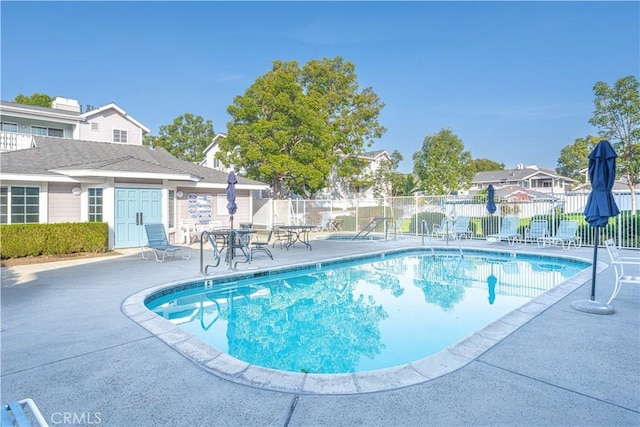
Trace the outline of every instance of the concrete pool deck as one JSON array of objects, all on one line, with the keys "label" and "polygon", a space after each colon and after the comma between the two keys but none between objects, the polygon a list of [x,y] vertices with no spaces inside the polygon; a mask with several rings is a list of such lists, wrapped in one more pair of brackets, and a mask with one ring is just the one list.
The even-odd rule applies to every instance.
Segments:
[{"label": "concrete pool deck", "polygon": [[[131,313],[130,296],[171,282],[201,279],[197,249],[192,260],[171,259],[162,264],[141,260],[137,250],[119,256],[2,268],[1,396],[2,402],[31,396],[51,425],[159,426],[206,425],[243,426],[272,426],[363,425],[367,426],[476,425],[640,425],[640,288],[624,286],[614,303],[615,314],[607,316],[579,312],[569,307],[572,301],[590,298],[590,274],[583,274],[578,282],[566,284],[536,299],[530,308],[512,314],[519,321],[501,319],[505,325],[483,335],[491,344],[484,347],[474,344],[457,350],[456,356],[469,359],[442,374],[413,383],[397,383],[384,390],[390,380],[376,377],[370,390],[366,381],[355,381],[356,390],[349,394],[316,394],[313,390],[261,387],[260,376],[246,374],[259,381],[242,383],[199,365],[197,344],[188,359],[159,338],[161,331],[151,332],[126,315],[145,317],[144,313]],[[269,268],[313,262],[344,256],[420,245],[420,239],[402,236],[396,240],[349,243],[314,239],[312,252],[302,247],[274,251],[274,261],[258,254],[251,268]],[[463,247],[522,252],[534,252],[592,260],[593,248],[572,249],[527,247],[462,240]],[[600,248],[596,299],[607,300],[613,287],[612,269],[604,269],[609,260],[605,250]],[[211,278],[229,274],[226,264],[209,270]],[[640,256],[637,251],[624,251],[626,255]],[[240,264],[238,269],[245,272],[248,266]]]}]

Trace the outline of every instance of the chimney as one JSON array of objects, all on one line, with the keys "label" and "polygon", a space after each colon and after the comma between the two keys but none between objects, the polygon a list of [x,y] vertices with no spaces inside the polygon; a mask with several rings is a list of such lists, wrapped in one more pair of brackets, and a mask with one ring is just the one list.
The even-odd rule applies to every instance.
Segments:
[{"label": "chimney", "polygon": [[56,97],[52,103],[52,108],[62,110],[80,113],[81,109],[79,104],[77,100],[61,97]]},{"label": "chimney", "polygon": [[523,170],[524,168],[524,164],[520,164],[522,163],[518,164],[517,165],[517,170]]}]

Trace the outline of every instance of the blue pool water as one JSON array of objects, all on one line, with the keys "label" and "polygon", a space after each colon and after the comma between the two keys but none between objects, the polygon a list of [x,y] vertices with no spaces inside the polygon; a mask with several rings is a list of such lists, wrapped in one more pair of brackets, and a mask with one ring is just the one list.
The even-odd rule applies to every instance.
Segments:
[{"label": "blue pool water", "polygon": [[396,366],[432,355],[468,336],[588,267],[587,263],[556,258],[474,251],[461,256],[452,252],[433,255],[423,251],[411,251],[328,265],[316,264],[312,267],[279,274],[266,274],[248,279],[224,282],[210,280],[190,283],[152,295],[145,301],[148,308],[210,345],[248,363],[277,370],[316,373],[342,373],[366,371]]}]

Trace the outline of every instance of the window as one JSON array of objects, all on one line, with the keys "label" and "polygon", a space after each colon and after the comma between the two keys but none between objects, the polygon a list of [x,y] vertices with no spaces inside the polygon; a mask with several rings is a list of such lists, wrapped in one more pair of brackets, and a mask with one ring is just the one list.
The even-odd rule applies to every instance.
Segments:
[{"label": "window", "polygon": [[10,211],[10,223],[39,223],[39,187],[11,187],[10,191],[10,195],[6,194],[8,189],[4,186],[3,191],[4,197],[0,197],[0,212],[6,212],[6,216]]},{"label": "window", "polygon": [[220,169],[221,165],[221,163],[219,159],[218,158],[214,158],[213,161],[213,168],[216,169]]},{"label": "window", "polygon": [[31,134],[37,135],[41,135],[46,136],[47,134],[47,128],[45,127],[31,126]]},{"label": "window", "polygon": [[127,140],[127,133],[129,133],[125,130],[114,129],[113,132],[113,142],[125,143],[129,142]]},{"label": "window", "polygon": [[0,224],[7,224],[8,216],[8,206],[7,187],[0,187]]},{"label": "window", "polygon": [[18,127],[17,123],[12,123],[2,122],[2,126],[1,130],[3,131],[12,132],[18,132]]},{"label": "window", "polygon": [[173,190],[169,190],[168,205],[169,210],[168,215],[168,224],[169,228],[173,228],[175,225],[175,191]]},{"label": "window", "polygon": [[103,222],[103,188],[88,188],[88,222]]},{"label": "window", "polygon": [[91,130],[94,131],[99,131],[99,123],[94,122],[92,123],[91,124]]},{"label": "window", "polygon": [[38,135],[56,137],[64,137],[64,133],[63,129],[51,128],[36,126],[31,126],[31,134]]}]

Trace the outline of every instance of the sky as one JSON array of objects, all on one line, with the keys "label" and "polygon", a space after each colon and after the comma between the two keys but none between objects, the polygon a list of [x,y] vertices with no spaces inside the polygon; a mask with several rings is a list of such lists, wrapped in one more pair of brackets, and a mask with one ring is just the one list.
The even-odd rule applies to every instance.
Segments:
[{"label": "sky", "polygon": [[312,59],[341,57],[353,63],[360,88],[371,87],[385,105],[378,120],[388,131],[367,150],[397,150],[405,157],[398,170],[411,172],[413,154],[421,149],[425,137],[448,127],[461,139],[473,158],[491,159],[513,169],[520,163],[555,169],[562,148],[585,136],[598,134],[588,122],[594,110],[593,85],[600,80],[612,85],[621,77],[640,74],[640,2],[247,2],[0,2],[1,37],[0,94],[3,101],[11,101],[19,94],[30,95],[36,92],[76,99],[82,105],[100,106],[113,102],[158,135],[159,127],[188,112],[212,121],[216,133],[226,133],[229,105],[272,67],[273,61],[297,61],[301,66]]}]

